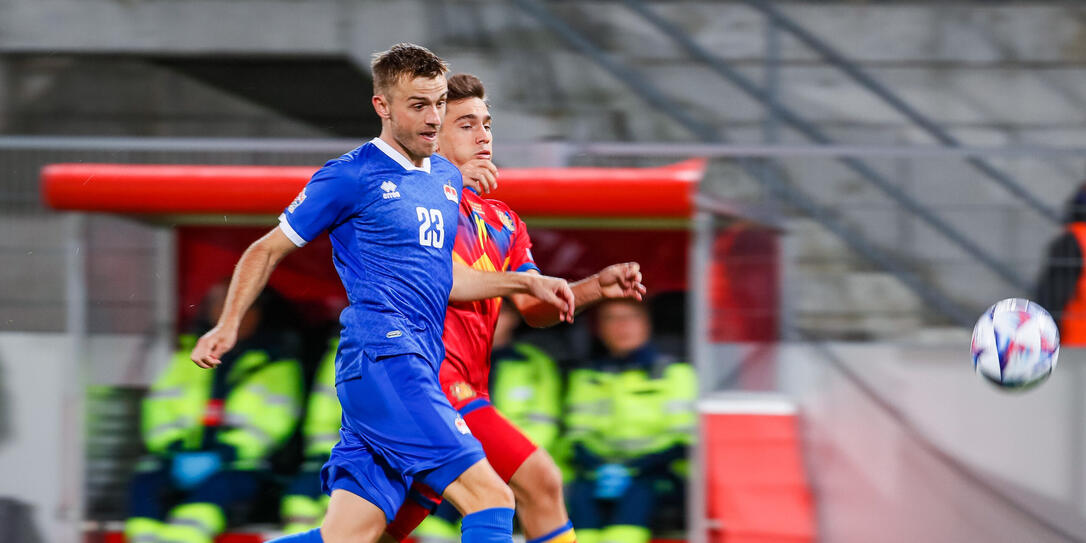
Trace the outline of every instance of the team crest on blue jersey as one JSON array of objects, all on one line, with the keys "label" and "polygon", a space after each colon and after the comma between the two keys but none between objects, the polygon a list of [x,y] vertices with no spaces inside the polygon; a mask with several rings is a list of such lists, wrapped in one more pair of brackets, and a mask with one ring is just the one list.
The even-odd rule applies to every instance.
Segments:
[{"label": "team crest on blue jersey", "polygon": [[458,414],[454,422],[457,429],[460,433],[465,435],[470,434],[470,430],[465,420]]},{"label": "team crest on blue jersey", "polygon": [[304,187],[301,191],[287,208],[288,213],[293,213],[298,206],[306,199],[306,192]]},{"label": "team crest on blue jersey", "polygon": [[507,229],[511,230],[515,230],[514,224],[509,214],[503,211],[498,211],[498,216],[502,223]]},{"label": "team crest on blue jersey", "polygon": [[455,188],[450,185],[446,184],[444,187],[444,192],[447,199],[454,202],[459,202],[458,194]]},{"label": "team crest on blue jersey", "polygon": [[391,181],[384,181],[379,187],[384,191],[383,196],[382,194],[383,199],[397,199],[401,197],[400,193],[397,190],[397,185]]}]

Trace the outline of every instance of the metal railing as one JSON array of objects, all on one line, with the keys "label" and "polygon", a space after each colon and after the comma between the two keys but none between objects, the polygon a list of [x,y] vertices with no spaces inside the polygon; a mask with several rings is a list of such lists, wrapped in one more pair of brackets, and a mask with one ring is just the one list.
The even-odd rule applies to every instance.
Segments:
[{"label": "metal railing", "polygon": [[[826,145],[836,143],[822,129],[788,107],[771,98],[771,94],[738,71],[721,58],[696,43],[688,33],[658,15],[643,0],[623,0],[628,7],[685,49],[689,54],[764,106],[778,117],[815,143]],[[924,205],[895,186],[890,180],[863,161],[852,157],[844,157],[840,160],[853,171],[891,197],[900,205],[930,225],[971,255],[983,262],[1010,285],[1022,289],[1027,288],[1028,281],[1006,266]],[[1010,190],[1031,204],[1038,201],[1030,193],[986,163],[975,158],[970,158],[971,163],[978,164],[982,171],[1000,181]],[[856,67],[850,67],[850,75],[861,77],[867,84],[884,91],[879,95],[885,98],[895,97]],[[781,25],[793,33],[803,30],[794,25]],[[845,67],[846,61],[838,55],[833,60]],[[902,281],[911,284],[916,278],[902,276]],[[857,246],[857,250],[867,254],[871,250]],[[899,98],[894,104],[907,107]],[[1049,219],[1056,217],[1044,208]],[[772,10],[773,14],[783,18],[778,11]],[[827,224],[835,232],[840,230]]]},{"label": "metal railing", "polygon": [[[906,100],[865,71],[856,63],[852,61],[790,17],[771,2],[763,0],[742,0],[745,4],[762,13],[775,25],[785,30],[816,52],[833,66],[840,70],[944,146],[949,147],[963,147],[962,143],[941,125],[909,104]],[[1059,213],[1041,200],[1017,180],[980,157],[967,157],[966,161],[1020,200],[1057,225],[1060,221]],[[639,10],[647,9],[640,0],[626,0],[627,4],[640,5]]]},{"label": "metal railing", "polygon": [[[745,160],[740,160],[740,166],[779,197],[801,209],[839,237],[852,248],[883,269],[893,273],[918,296],[931,304],[954,322],[964,325],[968,313],[950,303],[948,297],[912,272],[893,255],[869,243],[860,235],[838,222],[828,210],[819,207],[809,195],[781,180],[772,168],[761,168]],[[625,84],[641,98],[681,125],[700,140],[706,142],[728,141],[721,131],[689,115],[678,104],[640,74],[605,53],[579,32],[554,14],[547,6],[537,0],[515,0],[515,3],[561,37],[571,46],[591,59]],[[1027,290],[1029,282],[960,232],[862,161],[851,157],[842,157],[844,164],[971,255],[981,261],[1015,289]],[[707,62],[719,73],[778,113],[784,119],[820,145],[834,143],[822,131],[785,107],[765,98],[765,93],[751,81],[702,50],[684,33],[656,16],[641,3],[630,0],[629,4],[656,26]]]}]

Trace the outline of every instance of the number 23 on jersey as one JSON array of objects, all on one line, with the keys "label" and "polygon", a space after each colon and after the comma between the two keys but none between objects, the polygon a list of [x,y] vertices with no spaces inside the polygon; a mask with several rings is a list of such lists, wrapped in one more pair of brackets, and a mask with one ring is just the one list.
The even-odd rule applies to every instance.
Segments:
[{"label": "number 23 on jersey", "polygon": [[420,223],[419,228],[419,244],[426,247],[442,248],[444,240],[444,226],[442,212],[438,209],[430,209],[420,206],[416,208],[417,217]]}]

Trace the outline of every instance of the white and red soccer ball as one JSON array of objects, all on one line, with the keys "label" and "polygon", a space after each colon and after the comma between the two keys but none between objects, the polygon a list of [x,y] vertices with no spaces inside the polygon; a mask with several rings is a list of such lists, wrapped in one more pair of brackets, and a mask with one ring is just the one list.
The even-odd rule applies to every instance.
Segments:
[{"label": "white and red soccer ball", "polygon": [[1048,377],[1055,368],[1059,352],[1059,333],[1055,321],[1044,308],[1032,301],[1020,298],[1009,298],[996,303],[983,313],[976,324],[973,332],[971,348],[975,371],[992,382],[1004,388],[1023,389],[1038,384]]}]

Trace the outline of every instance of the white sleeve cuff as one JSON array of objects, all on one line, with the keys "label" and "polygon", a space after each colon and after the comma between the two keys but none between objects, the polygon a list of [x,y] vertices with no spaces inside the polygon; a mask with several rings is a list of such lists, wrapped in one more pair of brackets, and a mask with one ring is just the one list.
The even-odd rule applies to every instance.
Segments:
[{"label": "white sleeve cuff", "polygon": [[283,233],[298,247],[302,247],[308,243],[308,241],[301,237],[290,225],[284,212],[284,214],[279,215],[279,226]]}]

